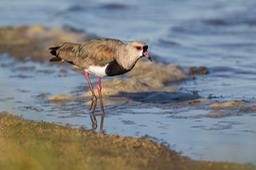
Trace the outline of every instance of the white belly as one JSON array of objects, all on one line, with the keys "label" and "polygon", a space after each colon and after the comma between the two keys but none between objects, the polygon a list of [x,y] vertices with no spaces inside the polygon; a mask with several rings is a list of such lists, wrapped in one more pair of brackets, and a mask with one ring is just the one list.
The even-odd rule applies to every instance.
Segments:
[{"label": "white belly", "polygon": [[103,67],[101,66],[90,66],[86,69],[84,69],[85,71],[91,74],[93,74],[98,77],[104,77],[106,75],[105,70],[108,65],[104,66]]}]

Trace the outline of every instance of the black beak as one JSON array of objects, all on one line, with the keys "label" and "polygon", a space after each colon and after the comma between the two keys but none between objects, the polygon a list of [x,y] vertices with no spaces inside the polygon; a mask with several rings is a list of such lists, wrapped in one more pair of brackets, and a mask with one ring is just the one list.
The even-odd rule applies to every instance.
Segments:
[{"label": "black beak", "polygon": [[148,59],[152,62],[153,61],[151,56],[149,56]]}]

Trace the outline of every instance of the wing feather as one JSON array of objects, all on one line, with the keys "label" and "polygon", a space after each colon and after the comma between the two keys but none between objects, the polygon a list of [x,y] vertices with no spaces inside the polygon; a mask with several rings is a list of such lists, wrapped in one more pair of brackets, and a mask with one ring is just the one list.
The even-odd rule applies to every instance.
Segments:
[{"label": "wing feather", "polygon": [[83,43],[76,43],[68,42],[64,43],[57,48],[55,47],[50,48],[56,50],[55,54],[57,54],[55,56],[60,58],[67,62],[72,63],[82,68],[87,68],[91,65],[103,66],[114,60],[118,54],[118,51],[122,49],[124,47],[124,43],[119,40],[111,39],[96,39],[98,40],[93,40]]}]

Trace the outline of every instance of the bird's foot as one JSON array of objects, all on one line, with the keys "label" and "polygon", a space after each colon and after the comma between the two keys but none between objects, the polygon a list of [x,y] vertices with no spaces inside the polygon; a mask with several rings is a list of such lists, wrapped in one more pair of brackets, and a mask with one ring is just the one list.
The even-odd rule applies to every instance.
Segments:
[{"label": "bird's foot", "polygon": [[94,114],[91,114],[90,116],[92,124],[92,128],[95,129],[97,128],[97,120]]}]

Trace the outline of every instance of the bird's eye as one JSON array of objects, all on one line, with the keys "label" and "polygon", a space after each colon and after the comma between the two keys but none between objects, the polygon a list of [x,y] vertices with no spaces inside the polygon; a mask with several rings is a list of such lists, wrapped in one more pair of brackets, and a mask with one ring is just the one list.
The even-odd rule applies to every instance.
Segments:
[{"label": "bird's eye", "polygon": [[142,47],[138,46],[135,47],[135,48],[140,51],[141,49],[142,51]]}]

